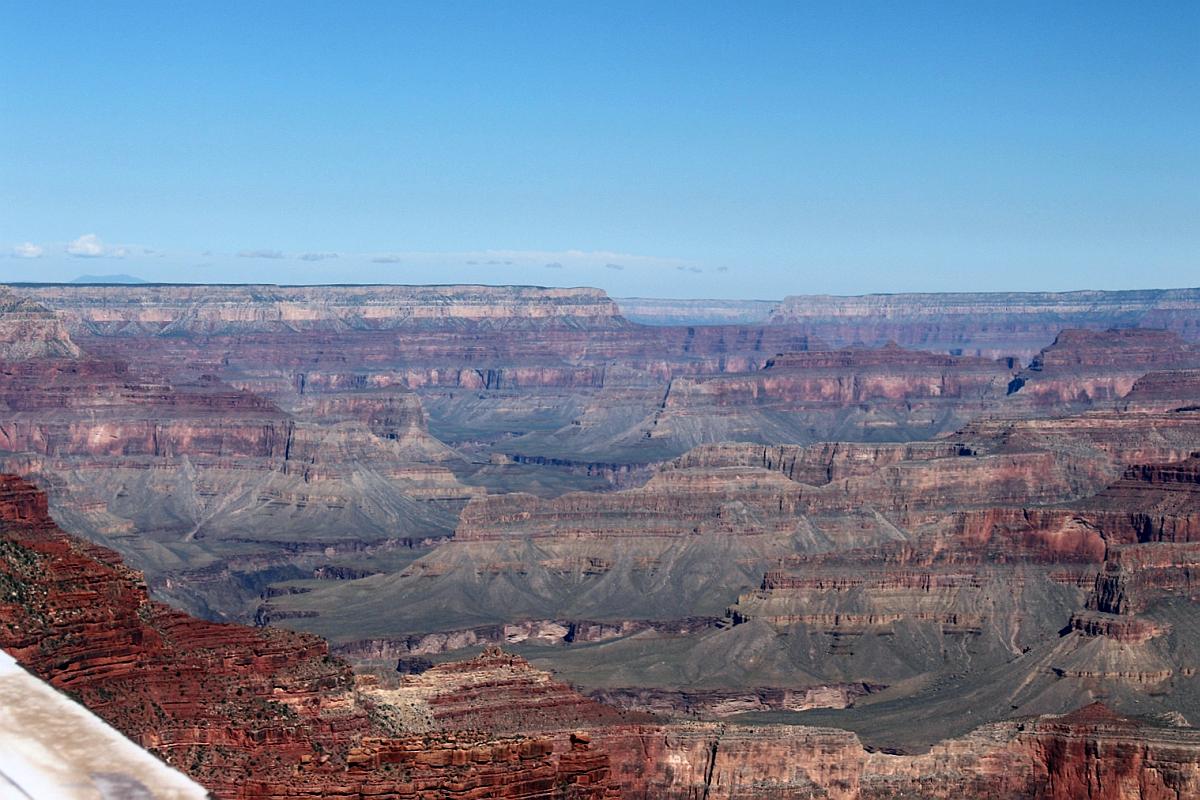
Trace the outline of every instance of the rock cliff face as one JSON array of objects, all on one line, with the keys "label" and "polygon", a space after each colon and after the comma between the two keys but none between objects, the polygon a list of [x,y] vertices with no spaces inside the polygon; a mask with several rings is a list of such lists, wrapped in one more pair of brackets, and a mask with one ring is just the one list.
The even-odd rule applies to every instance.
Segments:
[{"label": "rock cliff face", "polygon": [[12,362],[32,358],[73,358],[80,356],[80,350],[71,339],[61,319],[45,306],[0,287],[0,360]]},{"label": "rock cliff face", "polygon": [[1108,539],[1115,544],[1150,543],[1194,543],[1200,540],[1200,452],[1184,460],[1166,464],[1135,465],[1126,470],[1120,479],[1088,501],[1089,516],[1102,526]]},{"label": "rock cliff face", "polygon": [[895,755],[866,751],[853,734],[829,728],[698,725],[606,733],[595,741],[610,752],[616,766],[613,775],[625,798],[678,800],[701,797],[735,800],[824,797],[851,800],[981,797],[996,798],[1043,797],[1058,800],[1112,800],[1186,797],[1200,789],[1200,772],[1195,761],[1200,736],[1194,730],[1119,717],[1101,706],[1092,706],[1064,716],[1038,718],[986,726],[963,737],[941,743],[922,755]]},{"label": "rock cliff face", "polygon": [[797,296],[787,297],[773,316],[775,322],[801,325],[834,345],[859,343],[876,346],[892,340],[900,345],[942,352],[960,352],[994,357],[1013,356],[1028,359],[1055,338],[1064,328],[1104,329],[1118,327],[1168,328],[1193,341],[1200,337],[1196,311],[1200,306],[1200,289],[1173,289],[1106,292],[1086,291],[1059,293],[963,293],[868,295],[851,297]]},{"label": "rock cliff face", "polygon": [[[133,739],[168,756],[168,761],[194,774],[211,771],[207,784],[232,797],[238,783],[252,775],[252,766],[270,772],[334,744],[336,730],[351,736],[371,730],[367,715],[353,703],[349,670],[325,657],[325,644],[312,637],[280,631],[257,630],[202,622],[149,601],[136,573],[124,567],[115,553],[67,537],[49,518],[44,495],[21,481],[7,476],[0,485],[0,517],[3,521],[3,561],[4,603],[1,607],[3,647],[31,671],[72,694]],[[229,781],[213,787],[212,781],[226,770]],[[250,744],[261,744],[254,753],[246,752]]]},{"label": "rock cliff face", "polygon": [[143,456],[172,457],[182,455],[222,457],[282,458],[287,451],[292,428],[286,416],[272,404],[249,393],[229,387],[211,376],[176,386],[156,376],[132,374],[124,363],[92,360],[30,360],[0,365],[0,399],[6,412],[0,423],[0,445],[4,450],[50,456]]},{"label": "rock cliff face", "polygon": [[791,353],[768,358],[763,369],[750,373],[673,379],[659,410],[645,426],[646,439],[676,443],[677,450],[712,441],[800,442],[833,439],[896,441],[927,438],[955,428],[993,405],[1003,396],[1014,374],[1012,362],[931,354],[889,345],[881,348]]},{"label": "rock cliff face", "polygon": [[1129,394],[1137,382],[1150,371],[1192,369],[1200,366],[1200,345],[1185,342],[1173,331],[1151,329],[1117,329],[1108,331],[1066,330],[1059,334],[1052,345],[1041,351],[1012,381],[1008,390],[1020,400],[1034,404],[1064,407],[1074,404],[1083,405],[1116,400]]}]

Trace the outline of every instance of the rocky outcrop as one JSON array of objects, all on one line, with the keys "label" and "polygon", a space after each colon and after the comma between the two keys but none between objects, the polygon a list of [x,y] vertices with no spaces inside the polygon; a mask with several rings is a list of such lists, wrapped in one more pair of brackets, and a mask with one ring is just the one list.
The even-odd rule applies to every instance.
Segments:
[{"label": "rocky outcrop", "polygon": [[1114,614],[1134,614],[1144,610],[1156,600],[1166,597],[1181,597],[1195,602],[1200,600],[1200,541],[1184,544],[1153,543],[1115,547],[1106,560],[1103,572],[1097,576],[1093,593],[1088,607]]},{"label": "rocky outcrop", "polygon": [[416,674],[404,675],[397,686],[367,690],[392,716],[397,727],[408,730],[485,730],[493,733],[542,732],[644,720],[645,715],[623,713],[616,708],[584,697],[546,672],[533,669],[524,658],[503,652],[498,646],[488,646],[475,658],[433,666]]},{"label": "rocky outcrop", "polygon": [[708,719],[729,717],[744,714],[778,711],[805,711],[817,708],[844,708],[850,706],[859,698],[885,687],[861,683],[802,687],[796,689],[767,687],[750,690],[726,689],[659,689],[647,687],[592,689],[588,695],[609,706],[661,715],[672,718],[689,717]]},{"label": "rocky outcrop", "polygon": [[[893,565],[878,554],[863,554],[858,558],[813,558],[807,568],[792,562],[786,572],[768,572],[758,590],[741,594],[729,612],[735,625],[759,619],[786,630],[801,626],[808,633],[834,637],[828,644],[832,653],[854,651],[856,636],[893,636],[911,627],[930,628],[939,636],[998,636],[997,645],[1003,645],[1005,636],[1034,641],[1080,599],[1078,592],[1051,579],[1045,570],[1007,568],[985,564],[961,564]],[[890,673],[875,673],[875,681],[891,677]]]},{"label": "rocky outcrop", "polygon": [[411,635],[392,639],[379,639],[344,642],[334,646],[334,652],[353,661],[386,661],[446,653],[482,646],[499,645],[537,644],[555,646],[594,643],[642,633],[651,633],[663,637],[683,637],[724,624],[724,617],[693,617],[674,620],[644,619],[613,621],[575,620],[528,620],[456,630]]},{"label": "rocky outcrop", "polygon": [[1186,342],[1173,331],[1141,328],[1104,330],[1063,330],[1056,338],[1053,344],[1043,350],[1012,381],[1008,390],[1018,400],[1034,405],[1063,407],[1073,404],[1085,405],[1116,400],[1127,395],[1148,371],[1179,370],[1200,367],[1200,345]]},{"label": "rocky outcrop", "polygon": [[1088,637],[1103,637],[1117,642],[1139,644],[1166,634],[1170,631],[1169,625],[1148,620],[1099,612],[1082,611],[1073,614],[1068,624],[1070,630],[1079,632]]},{"label": "rocky outcrop", "polygon": [[62,320],[45,306],[0,287],[0,361],[13,362],[34,358],[77,358],[82,353],[72,340]]},{"label": "rocky outcrop", "polygon": [[1183,412],[1200,410],[1200,404],[1197,400],[1200,395],[1200,370],[1178,369],[1180,370],[1157,370],[1148,372],[1138,379],[1123,399],[1125,408],[1133,409]]},{"label": "rocky outcrop", "polygon": [[1092,498],[1085,505],[1089,518],[1104,529],[1107,538],[1114,544],[1145,543],[1180,543],[1200,542],[1200,452],[1184,460],[1169,463],[1134,465],[1127,469],[1119,479]]},{"label": "rocky outcrop", "polygon": [[0,607],[2,646],[30,670],[57,687],[67,691],[126,734],[228,797],[256,770],[287,770],[305,753],[318,757],[318,747],[337,752],[336,739],[361,735],[371,729],[367,715],[353,703],[351,674],[344,664],[325,658],[326,646],[312,636],[205,623],[149,601],[137,574],[123,566],[115,553],[74,540],[58,530],[48,516],[45,496],[29,485],[8,476],[0,482],[0,517],[3,521],[3,603]]}]

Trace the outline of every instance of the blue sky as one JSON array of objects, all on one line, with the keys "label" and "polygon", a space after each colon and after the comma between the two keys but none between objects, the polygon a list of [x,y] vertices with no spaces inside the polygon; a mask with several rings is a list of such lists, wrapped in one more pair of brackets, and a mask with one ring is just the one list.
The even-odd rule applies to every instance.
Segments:
[{"label": "blue sky", "polygon": [[62,280],[81,274],[128,273],[156,280],[318,282],[478,282],[601,286],[616,295],[765,298],[808,292],[1109,288],[1200,285],[1200,3],[676,3],[321,3],[1,2],[0,7],[0,252],[0,280]]}]

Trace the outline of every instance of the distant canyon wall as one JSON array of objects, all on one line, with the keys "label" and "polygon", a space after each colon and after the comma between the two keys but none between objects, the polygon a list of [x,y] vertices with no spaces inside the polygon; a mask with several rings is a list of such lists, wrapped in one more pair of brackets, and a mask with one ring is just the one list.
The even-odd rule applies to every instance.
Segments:
[{"label": "distant canyon wall", "polygon": [[209,334],[244,331],[315,330],[364,330],[475,324],[525,327],[533,323],[556,322],[563,325],[585,327],[616,327],[624,324],[616,304],[599,289],[473,286],[319,286],[155,284],[132,286],[25,284],[16,287],[20,294],[59,312],[72,330],[101,334]]},{"label": "distant canyon wall", "polygon": [[771,318],[771,322],[799,325],[835,345],[854,344],[878,345],[893,341],[903,346],[939,351],[955,351],[992,357],[1014,356],[1028,358],[1053,340],[1060,330],[1071,328],[1149,327],[1170,329],[1191,340],[1200,339],[1200,288],[1118,291],[875,294],[858,296],[800,295],[786,297]]}]

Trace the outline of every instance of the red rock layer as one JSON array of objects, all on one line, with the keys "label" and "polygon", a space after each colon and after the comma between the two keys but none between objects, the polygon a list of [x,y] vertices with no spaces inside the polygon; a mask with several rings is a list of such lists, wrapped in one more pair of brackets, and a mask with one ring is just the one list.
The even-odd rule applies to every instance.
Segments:
[{"label": "red rock layer", "polygon": [[[798,515],[832,515],[861,512],[865,507],[887,514],[896,523],[916,523],[949,509],[1052,502],[1080,494],[1091,487],[1086,468],[1046,451],[976,456],[958,445],[938,446],[913,461],[895,461],[887,448],[864,447],[864,451],[881,450],[877,470],[868,465],[835,467],[845,478],[814,487],[787,479],[770,459],[685,456],[638,488],[612,493],[573,493],[550,499],[521,494],[479,496],[470,502],[460,516],[455,539],[468,542],[509,536],[536,537],[554,536],[621,537],[635,536],[682,537],[702,532],[726,533],[733,536],[793,530]],[[738,460],[762,463],[767,466],[724,466]],[[761,447],[748,445],[750,453],[760,453]],[[830,475],[835,466],[820,468]],[[852,451],[864,446],[846,445]]]},{"label": "red rock layer", "polygon": [[1184,341],[1174,332],[1154,329],[1133,328],[1102,331],[1082,330],[1063,330],[1056,338],[1053,344],[1041,351],[1010,385],[1010,390],[1021,401],[1044,406],[1114,400],[1125,396],[1149,370],[1200,368],[1200,347]]},{"label": "red rock layer", "polygon": [[807,446],[793,445],[759,445],[747,443],[720,443],[696,447],[675,460],[672,465],[677,469],[732,467],[759,467],[780,472],[795,482],[818,486],[845,478],[868,475],[883,467],[905,461],[916,461],[972,454],[954,442],[919,442],[900,444],[875,444],[848,442],[824,442]]},{"label": "red rock layer", "polygon": [[1167,624],[1125,616],[1112,616],[1102,613],[1083,611],[1073,614],[1068,626],[1071,630],[1078,631],[1089,637],[1102,637],[1120,642],[1141,643],[1165,634],[1171,629]]},{"label": "red rock layer", "polygon": [[955,440],[976,452],[1013,452],[1052,451],[1064,453],[1084,467],[1091,468],[1096,457],[1109,462],[1108,469],[1094,474],[1097,478],[1109,473],[1095,489],[1099,490],[1116,478],[1130,465],[1173,462],[1188,458],[1200,440],[1200,407],[1193,411],[1121,410],[1095,410],[1075,415],[1044,418],[994,417],[980,419],[970,423],[955,435]]},{"label": "red rock layer", "polygon": [[768,359],[763,369],[746,372],[675,378],[644,436],[653,440],[676,439],[696,444],[705,441],[810,441],[814,439],[869,439],[897,441],[928,438],[953,428],[1003,399],[1014,371],[1010,362],[943,355],[888,346],[882,348],[788,353]]},{"label": "red rock layer", "polygon": [[1156,600],[1165,597],[1179,597],[1200,602],[1200,541],[1186,544],[1170,544],[1160,543],[1131,545],[1115,548],[1109,553],[1102,572],[1098,576],[1087,607],[1112,614],[1135,614],[1144,610]]},{"label": "red rock layer", "polygon": [[1197,358],[1197,350],[1172,331],[1149,328],[1126,328],[1101,331],[1074,329],[1064,329],[1057,335],[1053,344],[1043,350],[1030,363],[1028,370],[1045,374],[1093,367],[1120,368],[1138,365],[1145,371],[1172,367],[1184,362],[1194,362]]},{"label": "red rock layer", "polygon": [[55,456],[80,455],[109,457],[138,456],[284,457],[292,427],[287,416],[272,404],[252,394],[208,377],[175,385],[160,377],[132,373],[124,362],[92,358],[75,360],[41,359],[0,363],[0,407],[7,411],[0,423],[0,450]]},{"label": "red rock layer", "polygon": [[1200,369],[1177,369],[1148,372],[1137,380],[1123,399],[1126,407],[1163,411],[1180,410],[1196,410],[1200,403]]},{"label": "red rock layer", "polygon": [[1200,733],[1190,728],[1176,728],[1118,717],[1099,705],[1060,717],[1046,717],[987,725],[961,738],[945,741],[921,755],[893,755],[866,751],[853,733],[834,729],[785,726],[754,727],[701,724],[605,730],[594,741],[612,755],[614,779],[626,800],[797,800],[822,796],[834,800],[955,800],[968,797],[1007,800],[1038,797],[1053,800],[1176,800],[1200,793]]},{"label": "red rock layer", "polygon": [[1116,544],[1143,542],[1186,543],[1200,541],[1200,453],[1185,460],[1164,464],[1136,465],[1126,470],[1120,479],[1085,504],[1088,516],[1104,529],[1107,538]]}]

